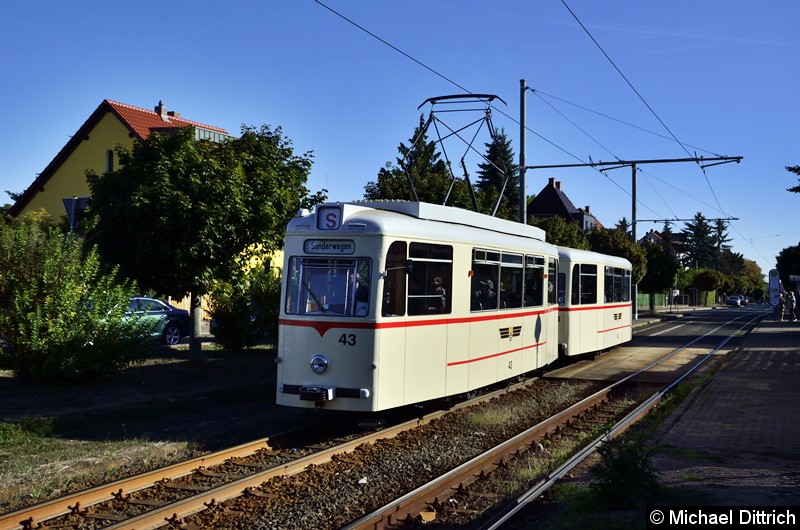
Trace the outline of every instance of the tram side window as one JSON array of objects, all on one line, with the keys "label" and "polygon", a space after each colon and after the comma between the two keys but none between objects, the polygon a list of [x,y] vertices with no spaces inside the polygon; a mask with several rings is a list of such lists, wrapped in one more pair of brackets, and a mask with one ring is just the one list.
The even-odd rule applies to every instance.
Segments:
[{"label": "tram side window", "polygon": [[581,264],[581,304],[594,304],[598,303],[598,288],[597,265],[591,264]]},{"label": "tram side window", "polygon": [[574,264],[572,269],[571,296],[571,303],[574,305],[593,304],[597,303],[598,299],[597,265],[593,264]]},{"label": "tram side window", "polygon": [[406,242],[402,241],[396,241],[391,244],[387,253],[384,283],[382,295],[382,307],[381,311],[383,316],[403,316],[405,313],[405,305],[407,246]]},{"label": "tram side window", "polygon": [[526,263],[524,273],[524,307],[541,307],[543,304],[544,282],[544,258],[531,256],[526,256]]},{"label": "tram side window", "polygon": [[571,297],[570,301],[571,305],[579,305],[580,301],[580,264],[574,264],[572,269],[571,288]]},{"label": "tram side window", "polygon": [[500,309],[522,307],[523,284],[523,256],[518,254],[503,253],[501,258],[500,283]]},{"label": "tram side window", "polygon": [[626,269],[623,274],[622,295],[622,301],[627,302],[631,302],[631,270]]},{"label": "tram side window", "polygon": [[500,263],[500,252],[473,249],[473,256],[471,286],[471,311],[497,310],[498,306],[498,294]]},{"label": "tram side window", "polygon": [[412,267],[409,274],[408,297],[408,315],[437,314],[451,314],[452,272],[453,246],[418,243],[411,242],[409,246],[409,257],[412,262]]},{"label": "tram side window", "polygon": [[[548,270],[547,277],[548,281],[547,286],[548,292],[547,297],[548,305],[553,305],[557,303],[562,304],[564,303],[564,283],[562,278],[558,277],[559,283],[557,290],[557,283],[556,285],[558,261],[551,258],[548,259]],[[557,292],[559,297],[557,300]]]},{"label": "tram side window", "polygon": [[605,269],[605,302],[625,302],[630,301],[630,270],[606,266]]}]

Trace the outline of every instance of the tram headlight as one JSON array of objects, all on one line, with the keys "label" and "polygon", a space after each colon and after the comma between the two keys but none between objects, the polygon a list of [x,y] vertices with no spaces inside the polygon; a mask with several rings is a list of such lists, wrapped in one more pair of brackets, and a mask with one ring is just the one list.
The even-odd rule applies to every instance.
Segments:
[{"label": "tram headlight", "polygon": [[310,366],[312,371],[318,374],[322,374],[327,370],[329,361],[325,356],[321,355],[316,355],[311,359]]}]

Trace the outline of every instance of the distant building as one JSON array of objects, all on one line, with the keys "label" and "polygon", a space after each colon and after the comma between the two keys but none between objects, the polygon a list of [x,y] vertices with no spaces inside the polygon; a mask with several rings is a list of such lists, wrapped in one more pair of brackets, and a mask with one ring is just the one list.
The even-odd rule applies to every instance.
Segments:
[{"label": "distant building", "polygon": [[548,183],[534,198],[527,206],[528,222],[532,218],[561,217],[568,221],[575,222],[585,231],[595,228],[603,228],[602,224],[591,213],[588,205],[583,208],[577,208],[562,190],[560,181],[556,181],[555,178],[549,178]]},{"label": "distant building", "polygon": [[643,236],[643,237],[639,239],[638,243],[641,245],[645,243],[663,244],[664,242],[661,233],[653,229],[652,229]]},{"label": "distant building", "polygon": [[102,174],[116,169],[118,161],[115,151],[116,146],[132,147],[135,141],[144,141],[155,131],[162,132],[187,127],[193,127],[197,139],[217,141],[230,136],[225,129],[204,124],[182,118],[178,112],[168,111],[161,101],[152,111],[109,100],[104,100],[55,157],[12,206],[9,212],[12,216],[18,216],[27,212],[43,209],[57,218],[66,215],[64,199],[78,198],[77,204],[84,207],[90,191],[85,176],[87,169]]}]

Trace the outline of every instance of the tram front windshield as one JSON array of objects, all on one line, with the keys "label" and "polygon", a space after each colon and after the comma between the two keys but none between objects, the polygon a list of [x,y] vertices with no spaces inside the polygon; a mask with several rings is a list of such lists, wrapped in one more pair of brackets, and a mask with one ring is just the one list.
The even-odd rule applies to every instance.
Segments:
[{"label": "tram front windshield", "polygon": [[328,259],[313,257],[292,257],[289,261],[289,266],[286,272],[287,282],[285,309],[286,314],[310,314],[326,316],[368,316],[370,309],[370,294],[371,260],[367,258],[334,258]]}]

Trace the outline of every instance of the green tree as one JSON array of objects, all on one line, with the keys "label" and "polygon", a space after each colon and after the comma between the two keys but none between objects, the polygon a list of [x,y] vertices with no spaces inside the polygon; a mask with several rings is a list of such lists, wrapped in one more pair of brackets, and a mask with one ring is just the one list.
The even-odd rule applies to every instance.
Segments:
[{"label": "green tree", "polygon": [[[718,289],[722,288],[725,284],[725,275],[716,270],[710,269],[702,269],[697,271],[692,280],[692,286],[702,292],[707,293],[715,292]],[[703,305],[706,305],[707,297],[702,297]]]},{"label": "green tree", "polygon": [[[739,293],[740,292],[746,292],[739,289],[739,283],[735,277],[728,275],[722,272],[722,281],[719,290],[721,290],[723,295]],[[724,302],[724,300],[720,299],[719,302]]]},{"label": "green tree", "polygon": [[744,266],[744,257],[739,253],[734,253],[729,249],[725,249],[720,252],[720,256],[717,269],[726,274],[733,276],[737,276],[742,274]]},{"label": "green tree", "polygon": [[[12,206],[11,202],[0,206],[0,221],[4,215],[9,211]],[[9,196],[12,201],[12,203],[17,201],[22,195],[22,193],[16,193],[6,190],[5,193]]]},{"label": "green tree", "polygon": [[[786,170],[797,175],[800,175],[800,166],[785,166]],[[796,193],[800,193],[800,185],[799,185],[787,189],[787,191]]]},{"label": "green tree", "polygon": [[752,287],[750,291],[742,291],[748,293],[755,299],[761,298],[765,292],[765,278],[760,266],[755,261],[747,259],[743,259],[741,277],[747,280]]},{"label": "green tree", "polygon": [[661,233],[662,243],[673,255],[679,255],[683,253],[683,238],[681,234],[676,235],[673,231],[671,222],[667,219],[664,223]]},{"label": "green tree", "polygon": [[680,265],[676,278],[676,287],[684,298],[678,303],[690,303],[696,299],[696,296],[693,296],[695,289],[693,286],[692,288],[694,277],[698,271],[696,269],[686,268]]},{"label": "green tree", "polygon": [[706,268],[714,266],[716,259],[716,243],[712,232],[712,228],[707,219],[699,212],[694,215],[693,221],[689,221],[685,222],[685,227],[681,232],[684,239],[683,247],[684,255],[683,264],[690,267],[697,268]]},{"label": "green tree", "polygon": [[258,129],[243,126],[241,137],[219,143],[195,140],[193,129],[187,128],[168,135],[155,133],[145,142],[135,144],[132,150],[117,148],[121,168],[105,175],[87,174],[92,196],[90,209],[97,219],[91,235],[107,263],[119,264],[122,274],[137,281],[143,287],[178,299],[190,295],[193,329],[190,346],[191,358],[196,361],[202,358],[199,338],[200,324],[199,303],[214,281],[231,281],[242,276],[248,257],[281,249],[286,225],[300,208],[310,207],[324,199],[321,191],[310,197],[305,185],[311,165],[310,153],[297,157],[280,127],[272,130],[266,125]]},{"label": "green tree", "polygon": [[368,182],[365,186],[364,199],[369,200],[413,200],[409,180],[413,183],[414,188],[420,201],[436,204],[445,204],[469,209],[473,209],[469,187],[463,179],[454,179],[447,165],[436,148],[436,142],[428,140],[423,117],[420,117],[420,122],[409,142],[409,147],[402,142],[398,148],[399,156],[396,160],[396,164],[389,163],[379,170],[377,180]]},{"label": "green tree", "polygon": [[632,265],[632,282],[637,285],[646,274],[648,267],[645,251],[637,244],[631,240],[629,235],[621,229],[601,229],[591,230],[588,234],[588,238],[591,250],[600,253],[622,257],[630,261]]},{"label": "green tree", "polygon": [[726,244],[732,240],[728,236],[727,231],[728,223],[721,219],[716,219],[714,225],[712,234],[715,250],[712,261],[712,265],[717,269],[720,270],[722,255],[724,251],[729,251],[729,246]]},{"label": "green tree", "polygon": [[629,234],[631,233],[631,224],[627,218],[624,216],[615,224],[614,229],[618,230],[622,230],[624,233]]},{"label": "green tree", "polygon": [[114,271],[109,275],[101,272],[99,257],[94,247],[84,248],[82,241],[71,234],[65,235],[55,227],[55,220],[27,214],[12,223],[0,222],[0,363],[23,379],[46,380],[89,380],[110,374],[140,359],[146,351],[147,341],[154,325],[152,321],[124,317],[128,300],[135,290],[131,283],[116,281]]},{"label": "green tree", "polygon": [[540,228],[546,232],[546,241],[555,245],[564,246],[578,249],[589,250],[590,245],[585,233],[582,231],[577,223],[567,221],[561,217],[535,218],[531,220],[531,224]]},{"label": "green tree", "polygon": [[676,257],[662,244],[646,242],[642,247],[645,253],[647,264],[647,272],[639,283],[638,288],[640,291],[649,294],[649,304],[651,312],[655,310],[655,293],[663,292],[673,287],[679,267]]},{"label": "green tree", "polygon": [[776,258],[776,267],[780,274],[780,280],[786,290],[794,290],[793,282],[791,282],[789,276],[800,274],[800,244],[782,249]]},{"label": "green tree", "polygon": [[504,130],[500,128],[490,143],[485,144],[487,150],[485,156],[487,161],[478,165],[476,188],[478,192],[480,211],[490,214],[494,209],[498,199],[502,195],[496,214],[497,217],[515,221],[519,220],[519,181],[518,166],[514,161],[514,154]]}]

